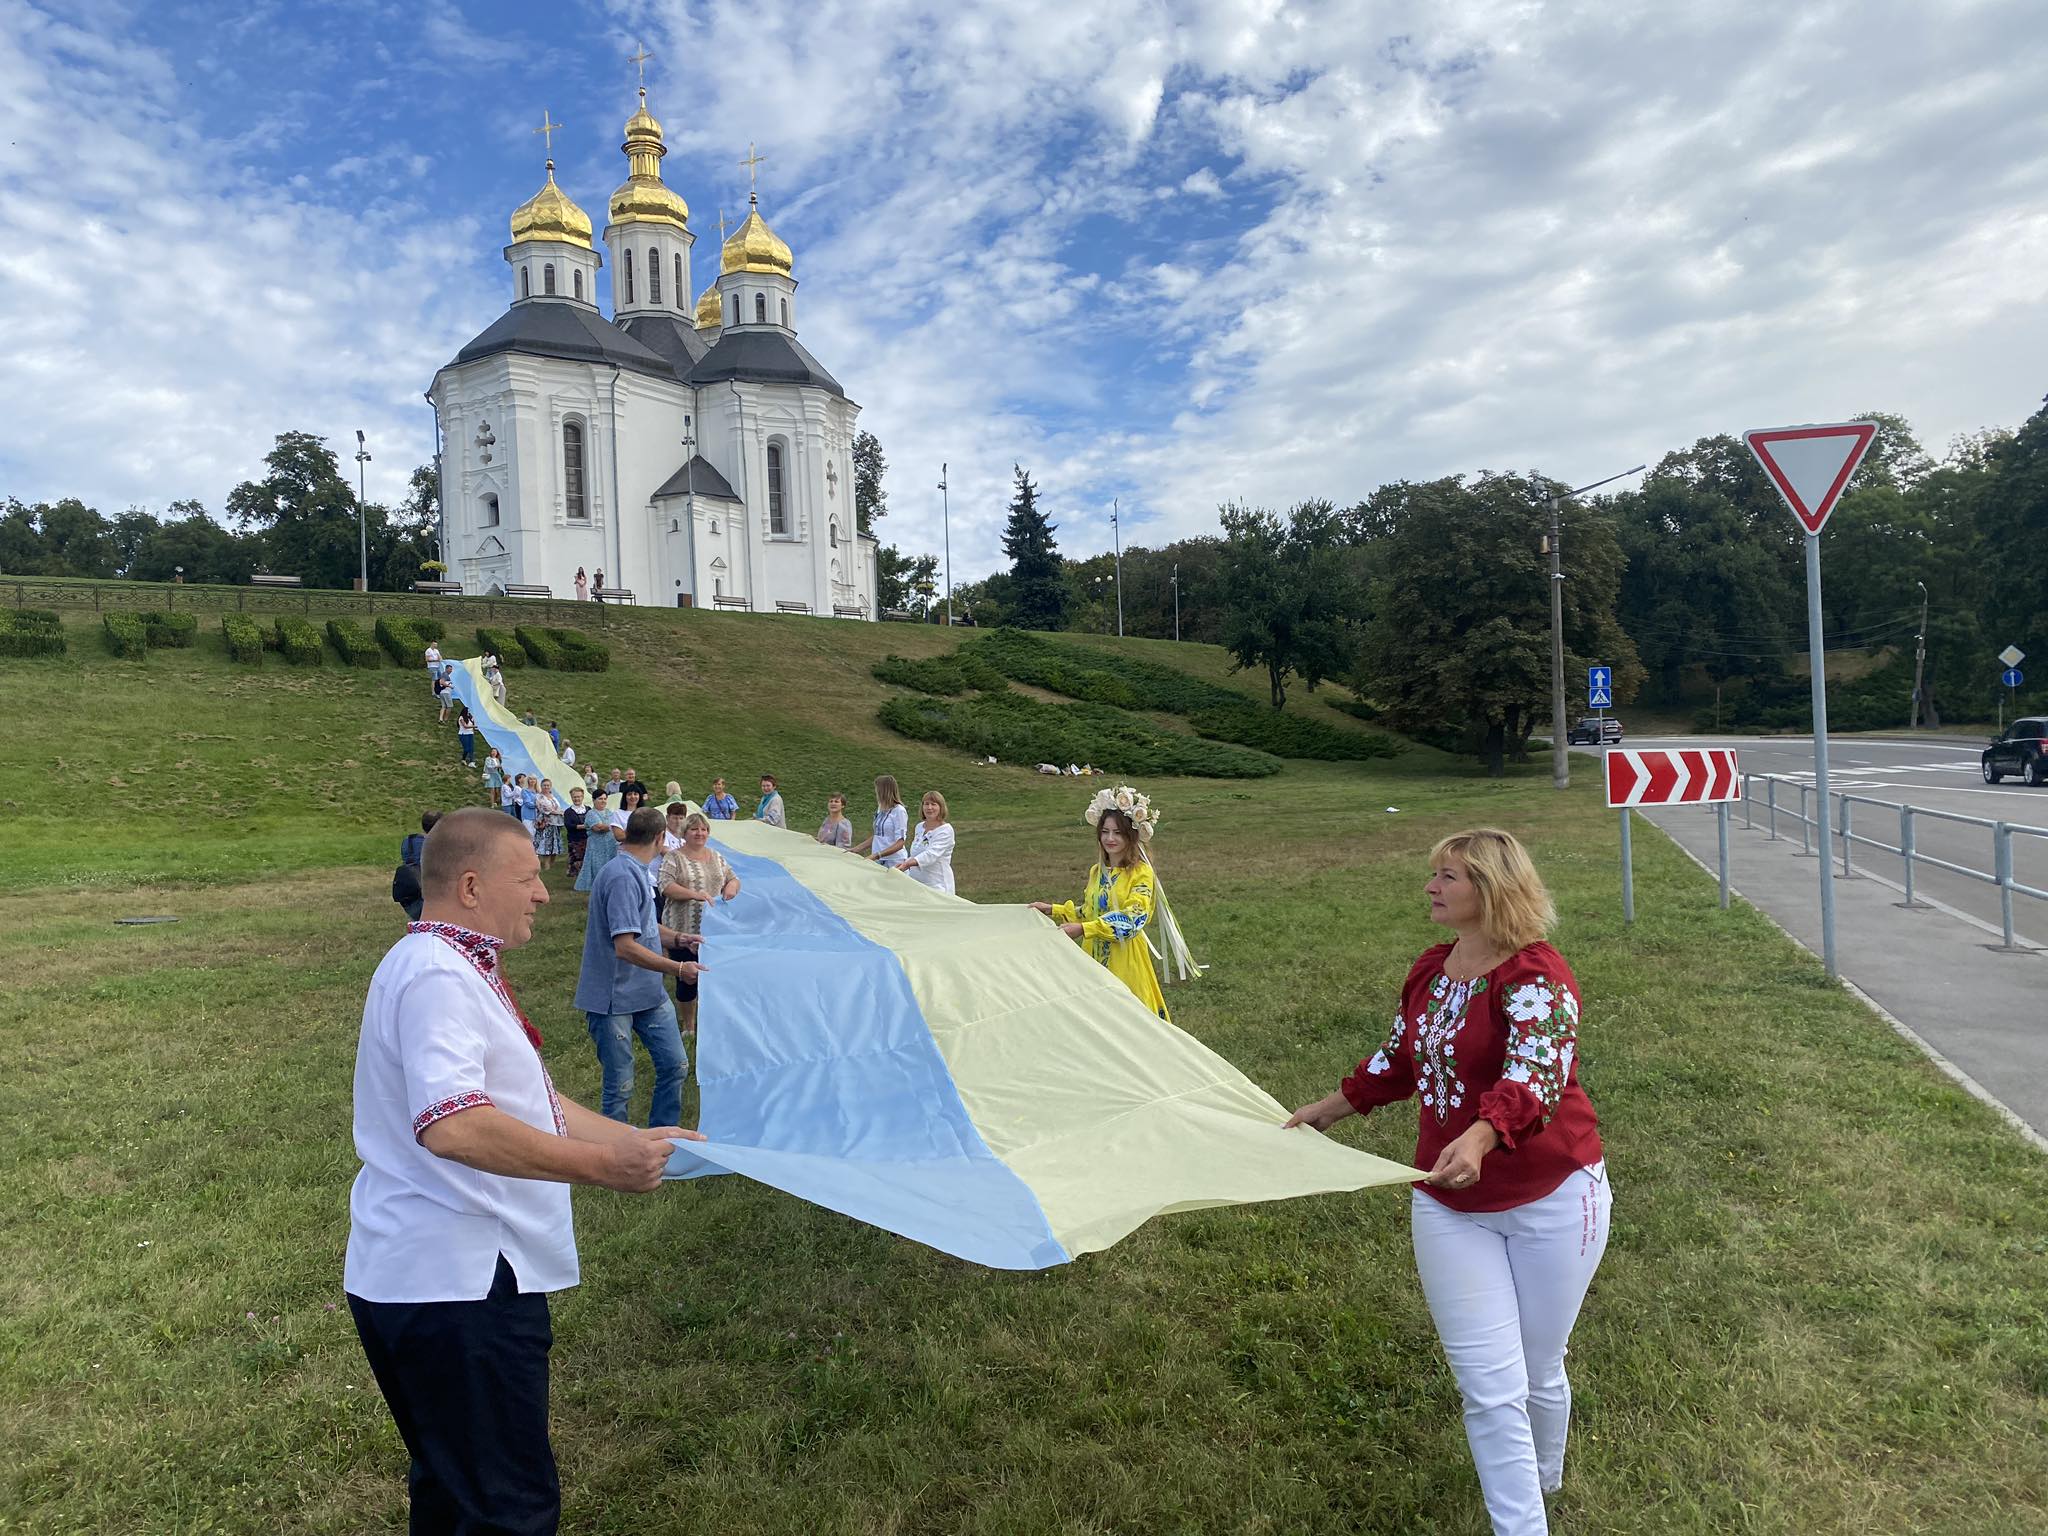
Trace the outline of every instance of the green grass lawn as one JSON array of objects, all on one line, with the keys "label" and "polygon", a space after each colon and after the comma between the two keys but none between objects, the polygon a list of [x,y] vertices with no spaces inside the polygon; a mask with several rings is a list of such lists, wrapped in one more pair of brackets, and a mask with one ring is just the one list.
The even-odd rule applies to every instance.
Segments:
[{"label": "green grass lawn", "polygon": [[[1289,1103],[1322,1093],[1382,1036],[1400,976],[1425,943],[1420,865],[1437,834],[1478,822],[1528,837],[1560,902],[1559,942],[1583,983],[1582,1077],[1603,1118],[1616,1194],[1614,1238],[1573,1345],[1576,1434],[1555,1528],[1571,1532],[2029,1532],[2048,1528],[2048,1167],[1746,908],[1722,915],[1700,872],[1647,827],[1637,839],[1638,924],[1619,922],[1614,825],[1587,777],[1560,796],[1537,770],[1496,783],[1421,751],[1388,764],[1298,765],[1260,782],[1164,781],[1161,868],[1209,977],[1171,994],[1177,1019]],[[0,661],[0,702],[17,752],[1,817],[12,876],[0,901],[0,1022],[12,1059],[0,1086],[0,1531],[334,1533],[403,1529],[403,1453],[358,1349],[342,1297],[352,1058],[364,984],[399,922],[384,892],[397,841],[420,804],[460,801],[467,783],[414,675],[230,668],[214,630],[195,651],[116,663],[83,631],[64,661]],[[557,1298],[554,1415],[569,1530],[581,1532],[1483,1532],[1451,1380],[1416,1287],[1401,1190],[1162,1218],[1110,1251],[1045,1274],[990,1273],[730,1177],[633,1197],[577,1191],[584,1285]],[[719,615],[664,615],[600,677],[515,673],[513,698],[651,779],[783,774],[796,821],[885,768],[953,800],[962,894],[991,902],[1068,893],[1088,862],[1087,790],[897,740],[875,722],[874,659],[947,649],[939,631]],[[584,903],[555,875],[556,901],[508,967],[564,1090],[589,1102],[599,1074],[571,996]],[[1413,1110],[1344,1122],[1338,1136],[1397,1158],[1412,1150]],[[175,926],[115,928],[135,912],[177,914]],[[1216,653],[1181,647],[1197,671],[1222,673]]]}]

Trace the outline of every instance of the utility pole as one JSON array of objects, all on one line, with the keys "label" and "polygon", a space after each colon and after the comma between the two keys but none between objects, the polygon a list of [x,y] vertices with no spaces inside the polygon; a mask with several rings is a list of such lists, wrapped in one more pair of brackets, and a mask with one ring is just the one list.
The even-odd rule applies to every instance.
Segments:
[{"label": "utility pole", "polygon": [[364,432],[357,428],[358,453],[354,456],[359,468],[359,546],[360,574],[357,586],[357,591],[368,592],[365,487],[365,467],[372,457],[367,451]]},{"label": "utility pole", "polygon": [[1562,503],[1613,481],[1642,472],[1646,465],[1639,465],[1634,468],[1550,498],[1550,534],[1545,542],[1551,563],[1550,579],[1551,593],[1553,678],[1552,682],[1553,786],[1561,790],[1569,786],[1568,749],[1566,739],[1564,680],[1563,665],[1561,531]]},{"label": "utility pole", "polygon": [[1113,498],[1112,520],[1116,586],[1117,634],[1120,639],[1124,634],[1124,624],[1121,579],[1119,498]]},{"label": "utility pole", "polygon": [[1919,628],[1916,638],[1915,673],[1913,687],[1911,717],[1909,729],[1920,728],[1924,712],[1923,697],[1925,650],[1925,636],[1928,608],[1928,593],[1924,582],[1916,582],[1922,597],[1922,609]]},{"label": "utility pole", "polygon": [[950,531],[949,508],[949,465],[942,461],[942,476],[937,488],[942,491],[942,520],[944,531],[945,569],[945,622],[949,630],[953,623],[950,574]]},{"label": "utility pole", "polygon": [[1180,611],[1177,561],[1172,568],[1171,584],[1173,593],[1174,615],[1174,638],[1177,644],[1180,640]]}]

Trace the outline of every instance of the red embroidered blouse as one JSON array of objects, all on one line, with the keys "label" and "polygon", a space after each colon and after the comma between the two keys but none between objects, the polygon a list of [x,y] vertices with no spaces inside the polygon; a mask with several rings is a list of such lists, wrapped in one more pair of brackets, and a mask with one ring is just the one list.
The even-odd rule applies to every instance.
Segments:
[{"label": "red embroidered blouse", "polygon": [[1451,944],[1435,945],[1421,955],[1406,978],[1391,1032],[1383,1046],[1340,1085],[1342,1093],[1360,1114],[1417,1094],[1421,1102],[1415,1165],[1431,1169],[1444,1148],[1482,1118],[1500,1133],[1501,1145],[1481,1162],[1479,1182],[1464,1191],[1417,1185],[1451,1209],[1472,1212],[1505,1210],[1551,1194],[1573,1170],[1599,1162],[1603,1154],[1593,1107],[1578,1082],[1575,1057],[1579,1002],[1576,981],[1564,959],[1550,944],[1539,942],[1518,951],[1481,978],[1454,983],[1443,972]]}]

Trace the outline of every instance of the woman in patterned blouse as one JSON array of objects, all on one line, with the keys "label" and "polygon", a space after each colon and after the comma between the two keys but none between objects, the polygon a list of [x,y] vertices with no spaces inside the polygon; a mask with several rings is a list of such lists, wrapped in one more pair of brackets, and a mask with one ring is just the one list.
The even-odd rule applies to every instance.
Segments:
[{"label": "woman in patterned blouse", "polygon": [[1431,1170],[1412,1198],[1411,1227],[1421,1285],[1464,1400],[1466,1432],[1493,1529],[1504,1536],[1538,1536],[1548,1530],[1543,1499],[1561,1485],[1570,1403],[1565,1346],[1607,1242],[1611,1202],[1597,1122],[1577,1075],[1578,988],[1570,967],[1543,937],[1555,921],[1554,907],[1525,849],[1509,833],[1483,828],[1444,839],[1430,855],[1429,915],[1458,936],[1425,951],[1409,971],[1387,1041],[1335,1092],[1297,1111],[1286,1124],[1325,1130],[1340,1119],[1416,1095],[1421,1101],[1415,1165]]}]

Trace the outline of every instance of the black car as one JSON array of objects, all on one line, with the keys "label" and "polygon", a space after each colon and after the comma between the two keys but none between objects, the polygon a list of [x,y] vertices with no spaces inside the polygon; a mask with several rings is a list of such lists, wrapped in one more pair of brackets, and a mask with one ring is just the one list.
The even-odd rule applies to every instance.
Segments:
[{"label": "black car", "polygon": [[1590,745],[1619,743],[1623,738],[1622,725],[1618,719],[1613,717],[1582,717],[1567,733],[1567,745]]},{"label": "black car", "polygon": [[2021,777],[2030,785],[2048,785],[2048,718],[2033,717],[2017,719],[1984,749],[1981,760],[1982,776],[1987,783],[1997,783],[2008,774]]}]

